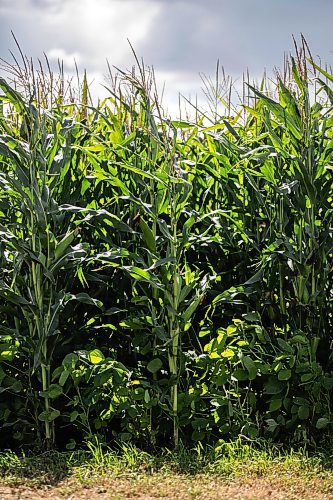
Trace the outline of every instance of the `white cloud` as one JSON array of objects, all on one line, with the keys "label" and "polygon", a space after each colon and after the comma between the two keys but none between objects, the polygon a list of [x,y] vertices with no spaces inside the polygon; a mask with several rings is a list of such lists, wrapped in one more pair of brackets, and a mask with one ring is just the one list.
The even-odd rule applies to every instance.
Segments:
[{"label": "white cloud", "polygon": [[107,73],[106,58],[112,64],[124,70],[130,69],[135,61],[127,40],[131,41],[139,57],[143,56],[146,63],[155,67],[157,79],[160,87],[166,82],[165,102],[172,111],[178,108],[178,92],[194,98],[197,93],[200,98],[202,83],[198,73],[214,74],[217,59],[236,80],[248,66],[251,74],[260,75],[266,66],[268,74],[274,66],[280,66],[283,62],[283,52],[292,49],[291,35],[304,32],[315,54],[321,54],[324,61],[331,59],[330,33],[333,10],[333,0],[279,0],[268,7],[267,0],[159,0],[0,0],[0,57],[7,59],[8,49],[16,50],[9,32],[13,30],[24,52],[29,56],[43,59],[43,52],[47,53],[51,62],[63,59],[66,71],[73,72],[75,58],[81,70],[87,69],[89,80],[94,79],[94,95],[105,94],[98,82],[103,84],[103,74]]},{"label": "white cloud", "polygon": [[131,53],[127,38],[136,46],[148,35],[152,24],[160,9],[159,5],[148,5],[145,1],[116,2],[108,0],[84,0],[76,1],[70,0],[63,3],[60,9],[55,12],[46,12],[43,17],[43,31],[49,34],[45,38],[55,44],[56,47],[65,46],[70,53],[79,51],[82,57],[81,64],[95,70],[105,64],[105,59],[109,58],[112,64],[122,65],[133,58]]},{"label": "white cloud", "polygon": [[26,53],[35,57],[41,57],[44,52],[63,50],[63,54],[67,59],[67,55],[80,54],[81,64],[88,69],[96,70],[106,66],[105,61],[107,57],[112,64],[123,66],[134,61],[127,39],[136,47],[147,37],[153,24],[161,9],[160,4],[147,2],[143,0],[134,0],[123,2],[111,0],[48,0],[44,3],[40,0],[17,0],[15,7],[6,0],[0,0],[1,17],[0,22],[0,51],[3,52],[7,41],[7,49],[13,46],[10,35],[12,29]]},{"label": "white cloud", "polygon": [[53,48],[46,52],[47,57],[50,62],[59,62],[57,61],[63,62],[65,71],[67,70],[70,71],[75,69],[75,62],[80,65],[81,57],[78,52],[68,53],[65,49],[61,48]]}]

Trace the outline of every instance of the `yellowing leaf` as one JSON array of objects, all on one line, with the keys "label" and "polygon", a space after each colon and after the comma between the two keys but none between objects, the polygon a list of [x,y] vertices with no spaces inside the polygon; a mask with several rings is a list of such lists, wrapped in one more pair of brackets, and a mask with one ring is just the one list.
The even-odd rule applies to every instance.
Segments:
[{"label": "yellowing leaf", "polygon": [[89,352],[89,359],[92,364],[98,364],[105,359],[105,358],[102,352],[98,349],[95,349]]},{"label": "yellowing leaf", "polygon": [[212,359],[216,359],[221,357],[217,352],[213,352],[209,354],[209,357]]},{"label": "yellowing leaf", "polygon": [[227,350],[224,350],[221,354],[222,357],[227,358],[233,358],[235,354],[235,352],[234,351],[230,349],[225,349]]}]

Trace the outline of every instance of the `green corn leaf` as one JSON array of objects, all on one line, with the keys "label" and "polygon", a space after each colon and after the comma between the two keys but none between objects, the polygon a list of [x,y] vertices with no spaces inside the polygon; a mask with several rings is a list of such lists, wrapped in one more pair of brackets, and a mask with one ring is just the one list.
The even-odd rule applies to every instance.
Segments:
[{"label": "green corn leaf", "polygon": [[264,272],[264,269],[261,269],[256,273],[248,280],[243,284],[245,285],[250,285],[262,280]]},{"label": "green corn leaf", "polygon": [[127,271],[131,277],[138,281],[141,281],[149,283],[152,287],[162,288],[162,284],[159,281],[157,277],[153,275],[150,271],[143,269],[139,268],[136,266],[124,266],[123,269]]},{"label": "green corn leaf", "polygon": [[1,89],[12,104],[14,105],[18,112],[23,114],[24,116],[27,112],[27,110],[23,99],[19,92],[18,92],[11,87],[4,78],[0,77],[0,87]]},{"label": "green corn leaf", "polygon": [[182,314],[181,317],[185,323],[188,322],[196,310],[198,306],[200,303],[202,296],[201,294],[196,294],[191,301],[189,305],[186,309]]},{"label": "green corn leaf", "polygon": [[288,127],[291,132],[298,141],[302,138],[302,133],[295,121],[294,117],[290,115],[290,113],[277,102],[276,102],[264,94],[248,84],[248,85],[252,92],[260,98],[266,105],[269,110],[279,119],[280,123]]},{"label": "green corn leaf", "polygon": [[155,238],[151,230],[148,226],[147,224],[141,216],[140,219],[139,225],[144,235],[145,240],[148,248],[152,253],[156,253],[156,243]]},{"label": "green corn leaf", "polygon": [[66,294],[64,298],[64,303],[68,303],[70,301],[74,300],[85,304],[92,305],[93,305],[99,308],[103,308],[103,303],[97,299],[90,297],[87,293],[81,292],[82,293],[74,294]]},{"label": "green corn leaf", "polygon": [[312,65],[318,71],[324,76],[331,82],[333,82],[333,75],[329,73],[311,60],[312,59],[307,59]]},{"label": "green corn leaf", "polygon": [[55,250],[55,260],[58,260],[63,254],[68,247],[73,241],[77,235],[78,233],[78,228],[77,228],[72,231],[66,234],[63,239],[59,242],[57,244]]}]

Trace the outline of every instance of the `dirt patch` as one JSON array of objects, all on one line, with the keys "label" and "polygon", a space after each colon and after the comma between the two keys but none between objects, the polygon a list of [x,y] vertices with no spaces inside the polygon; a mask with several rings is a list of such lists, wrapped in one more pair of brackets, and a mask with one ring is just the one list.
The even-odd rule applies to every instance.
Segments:
[{"label": "dirt patch", "polygon": [[157,474],[152,476],[134,477],[122,477],[116,478],[104,477],[97,481],[84,485],[75,478],[69,478],[55,486],[48,486],[37,488],[23,486],[0,486],[0,500],[17,499],[23,500],[42,499],[66,499],[70,500],[83,499],[115,500],[130,499],[140,500],[169,499],[189,500],[194,499],[240,499],[244,500],[257,499],[305,500],[310,499],[333,499],[333,481],[326,479],[314,478],[280,477],[276,476],[244,478],[231,481],[224,480],[217,476],[193,476],[171,475],[165,476]]}]

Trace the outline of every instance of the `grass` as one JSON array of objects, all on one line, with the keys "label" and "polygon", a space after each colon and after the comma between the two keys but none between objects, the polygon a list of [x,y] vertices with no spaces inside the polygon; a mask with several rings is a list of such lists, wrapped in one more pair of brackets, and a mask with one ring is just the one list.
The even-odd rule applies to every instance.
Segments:
[{"label": "grass", "polygon": [[90,443],[87,451],[61,452],[47,452],[39,455],[19,454],[9,451],[0,454],[0,494],[19,494],[23,496],[28,494],[33,498],[42,498],[45,493],[59,498],[73,494],[75,499],[93,495],[110,498],[267,498],[308,498],[332,498],[333,486],[332,457],[328,449],[310,453],[290,449],[284,451],[275,447],[254,447],[238,442],[222,444],[219,448],[204,448],[199,446],[191,451],[181,446],[177,453],[166,450],[155,456],[129,445],[121,445],[118,450],[112,450]]}]

